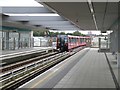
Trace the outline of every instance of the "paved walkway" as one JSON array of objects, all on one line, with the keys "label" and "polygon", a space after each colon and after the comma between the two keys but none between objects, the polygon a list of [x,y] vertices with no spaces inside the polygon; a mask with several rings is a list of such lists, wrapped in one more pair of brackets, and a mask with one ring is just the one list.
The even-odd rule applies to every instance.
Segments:
[{"label": "paved walkway", "polygon": [[104,53],[99,53],[98,54],[97,49],[92,49],[75,65],[69,72],[66,76],[62,79],[61,80],[54,88],[115,88],[115,85],[110,71],[109,68],[108,64],[105,57]]}]

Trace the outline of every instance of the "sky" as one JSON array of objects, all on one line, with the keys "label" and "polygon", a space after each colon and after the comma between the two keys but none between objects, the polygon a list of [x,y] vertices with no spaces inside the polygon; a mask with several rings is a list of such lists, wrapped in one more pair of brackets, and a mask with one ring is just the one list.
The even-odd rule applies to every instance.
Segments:
[{"label": "sky", "polygon": [[[35,6],[33,7],[38,6],[42,7],[44,6],[38,3],[34,0],[0,0],[0,5],[1,7],[6,6],[6,7],[9,6],[22,6],[20,7],[25,6],[27,7],[28,6]],[[96,34],[99,35],[100,33],[100,31],[91,31],[92,34]],[[88,34],[89,31],[79,31],[84,34]],[[63,32],[68,33],[68,32],[71,33],[75,31],[73,31],[69,30],[71,31],[68,30]],[[62,32],[64,31],[59,31]]]},{"label": "sky", "polygon": [[0,6],[22,6],[20,7],[25,6],[42,6],[42,5],[33,0],[0,0]]},{"label": "sky", "polygon": [[[91,32],[91,34],[96,34],[97,35],[101,34],[100,31],[91,31],[93,30],[89,31],[83,31],[79,30],[79,32],[81,32],[83,34],[89,34],[87,33]],[[55,31],[51,30],[49,31],[56,32],[60,32],[71,33],[76,32],[72,30],[62,31]]]}]

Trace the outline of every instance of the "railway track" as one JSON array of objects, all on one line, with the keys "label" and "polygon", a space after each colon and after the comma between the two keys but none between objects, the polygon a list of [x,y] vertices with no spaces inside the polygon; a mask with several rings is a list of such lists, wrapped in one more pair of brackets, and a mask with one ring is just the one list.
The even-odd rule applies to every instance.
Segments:
[{"label": "railway track", "polygon": [[54,55],[58,53],[59,52],[52,52],[48,53],[44,52],[46,53],[42,53],[41,56],[36,57],[29,59],[28,59],[24,61],[20,61],[16,63],[4,66],[3,65],[0,69],[0,72],[4,73],[19,67],[21,67],[28,64],[38,61],[43,58],[48,57],[52,55]]},{"label": "railway track", "polygon": [[38,56],[44,55],[51,52],[56,51],[53,49],[50,49],[46,50],[39,50],[33,51],[29,52],[31,51],[27,52],[29,51],[17,53],[5,55],[1,55],[0,58],[0,60],[3,60],[1,62],[3,63],[0,63],[0,66],[4,67],[5,66],[9,65],[20,62],[20,61],[24,61],[28,59],[37,57]]},{"label": "railway track", "polygon": [[[81,48],[76,50],[75,50],[72,52],[64,52],[60,53],[54,52],[47,55],[47,54],[45,55],[33,58],[26,61],[17,63],[17,65],[13,66],[15,65],[4,67],[0,70],[5,73],[1,74],[3,75],[0,75],[0,83],[2,84],[0,88],[0,89],[4,90],[8,89],[12,89],[13,90],[26,82],[35,77],[46,70],[60,62],[64,60],[70,56],[74,54],[80,50],[81,50]],[[13,68],[10,68],[11,67]]]}]

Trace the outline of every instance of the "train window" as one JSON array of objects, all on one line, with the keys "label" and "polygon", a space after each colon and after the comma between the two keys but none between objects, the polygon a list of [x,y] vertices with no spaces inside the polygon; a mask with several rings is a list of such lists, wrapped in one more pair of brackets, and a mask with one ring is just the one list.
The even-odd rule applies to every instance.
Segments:
[{"label": "train window", "polygon": [[75,38],[75,44],[77,42],[77,38]]},{"label": "train window", "polygon": [[72,43],[72,38],[69,38],[69,42]]},{"label": "train window", "polygon": [[86,42],[86,39],[84,37],[84,42]]},{"label": "train window", "polygon": [[83,42],[85,42],[85,39],[83,37]]},{"label": "train window", "polygon": [[74,38],[74,43],[76,43],[76,38]]},{"label": "train window", "polygon": [[72,38],[70,38],[70,43],[72,43]]},{"label": "train window", "polygon": [[72,37],[72,42],[73,44],[74,40]]},{"label": "train window", "polygon": [[75,40],[75,39],[73,38],[72,40],[74,44]]},{"label": "train window", "polygon": [[80,43],[82,43],[83,42],[81,37],[80,39]]},{"label": "train window", "polygon": [[75,38],[73,38],[73,43],[75,43]]},{"label": "train window", "polygon": [[85,42],[85,39],[83,37],[83,42]]},{"label": "train window", "polygon": [[74,38],[73,40],[74,44],[76,42],[76,38]]},{"label": "train window", "polygon": [[71,41],[69,37],[68,40],[69,44]]},{"label": "train window", "polygon": [[67,37],[64,38],[66,44],[68,41]]}]

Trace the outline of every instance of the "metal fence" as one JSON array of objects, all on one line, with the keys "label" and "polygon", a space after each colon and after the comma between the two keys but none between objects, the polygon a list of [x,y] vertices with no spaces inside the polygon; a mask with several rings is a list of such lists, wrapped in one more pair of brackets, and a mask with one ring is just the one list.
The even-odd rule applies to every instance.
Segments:
[{"label": "metal fence", "polygon": [[23,38],[19,40],[18,38],[9,38],[9,40],[5,40],[4,38],[0,38],[1,41],[2,39],[1,43],[2,41],[2,50],[13,50],[23,48],[31,47],[32,46],[32,42],[33,40],[29,38]]},{"label": "metal fence", "polygon": [[52,41],[53,43],[52,38],[48,37],[34,37],[33,40],[34,38],[33,42],[34,40],[34,47],[45,47],[52,46]]}]

